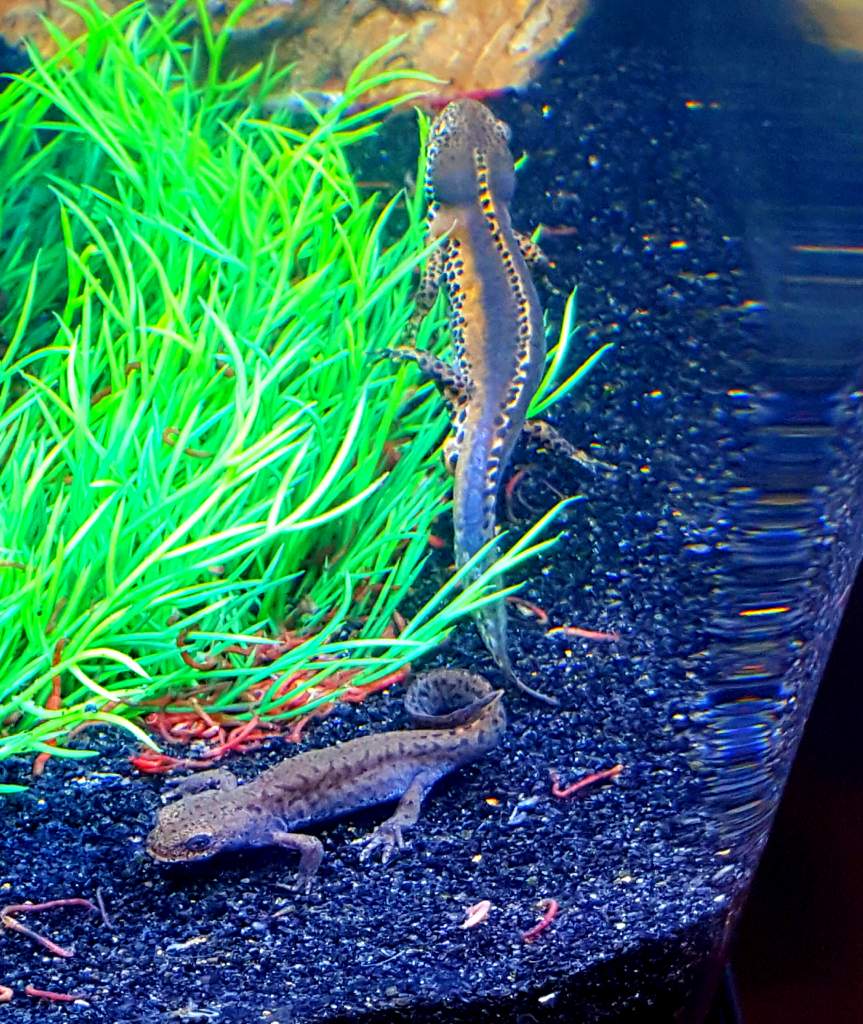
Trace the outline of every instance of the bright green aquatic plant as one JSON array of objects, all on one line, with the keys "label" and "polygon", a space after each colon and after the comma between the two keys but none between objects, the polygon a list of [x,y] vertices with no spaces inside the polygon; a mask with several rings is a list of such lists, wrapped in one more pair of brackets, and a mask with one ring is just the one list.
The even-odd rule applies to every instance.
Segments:
[{"label": "bright green aquatic plant", "polygon": [[[0,95],[0,660],[0,761],[15,755],[89,756],[61,742],[84,721],[120,725],[153,747],[138,719],[193,687],[212,684],[207,708],[240,719],[290,719],[381,680],[441,643],[456,622],[494,594],[496,579],[553,541],[537,539],[552,513],[533,527],[477,581],[460,590],[468,565],[417,610],[396,639],[389,627],[427,558],[431,524],[447,507],[448,482],[436,449],[447,427],[442,402],[409,371],[373,357],[374,351],[398,342],[411,310],[412,271],[423,257],[421,197],[363,195],[348,158],[424,75],[375,70],[378,53],[355,70],[340,102],[328,110],[262,115],[262,104],[285,76],[262,66],[234,79],[220,71],[226,35],[185,35],[180,7],[151,20],[138,3],[112,16],[80,7],[87,34],[74,42],[53,29],[59,52],[13,80]],[[540,410],[578,381],[556,384],[571,329],[572,305],[535,408]],[[406,80],[402,99],[357,108],[365,93],[398,76]],[[288,622],[293,640],[282,644],[276,666],[237,652],[271,642]],[[426,336],[446,334],[439,316],[423,328]]]}]

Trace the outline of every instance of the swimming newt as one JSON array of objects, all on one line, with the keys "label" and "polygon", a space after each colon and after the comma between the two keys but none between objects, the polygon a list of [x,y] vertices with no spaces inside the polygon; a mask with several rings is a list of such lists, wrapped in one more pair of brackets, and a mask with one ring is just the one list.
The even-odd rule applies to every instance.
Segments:
[{"label": "swimming newt", "polygon": [[[508,146],[509,129],[478,101],[467,99],[449,103],[433,122],[428,143],[425,186],[429,204],[428,240],[444,239],[432,253],[418,291],[414,325],[430,310],[441,283],[448,292],[455,364],[446,363],[430,353],[405,344],[389,351],[393,358],[412,361],[439,384],[452,408],[454,433],[445,451],[454,476],[454,540],[457,566],[461,567],[495,536],[496,504],[502,478],[515,444],[526,423],[526,412],[543,375],[546,351],[542,311],[525,255],[535,258],[536,247],[512,228],[509,207],[515,188],[514,162]],[[507,649],[505,604],[501,600],[485,605],[475,616],[484,643],[507,678],[532,695],[552,703],[558,702],[528,687],[515,675]],[[543,421],[530,421],[527,431],[541,443],[572,453],[576,451]]]},{"label": "swimming newt", "polygon": [[499,743],[507,723],[500,690],[494,690],[483,677],[461,670],[435,670],[417,677],[406,692],[405,707],[420,729],[385,732],[302,753],[278,763],[242,786],[226,768],[209,770],[180,780],[175,789],[177,798],[158,812],[157,821],[146,842],[148,854],[165,863],[188,863],[208,858],[221,851],[245,847],[277,845],[300,852],[297,888],[308,892],[324,853],[319,838],[294,831],[361,808],[398,799],[396,811],[368,837],[360,858],[363,862],[378,848],[385,863],[404,844],[403,831],[417,823],[423,799],[436,781],[449,772],[480,757]]}]

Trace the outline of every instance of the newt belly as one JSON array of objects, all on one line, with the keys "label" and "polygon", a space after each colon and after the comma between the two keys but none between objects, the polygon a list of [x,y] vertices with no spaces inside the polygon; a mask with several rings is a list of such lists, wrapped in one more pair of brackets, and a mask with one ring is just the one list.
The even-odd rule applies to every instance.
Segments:
[{"label": "newt belly", "polygon": [[[427,306],[437,278],[448,292],[455,355],[454,374],[448,388],[454,407],[454,437],[448,452],[454,471],[454,540],[457,566],[462,566],[496,535],[496,506],[502,479],[544,369],[546,350],[541,305],[522,250],[524,242],[512,226],[509,207],[515,187],[514,163],[508,146],[508,129],[477,101],[461,100],[448,105],[433,123],[429,139],[426,179],[430,239],[444,238],[421,288],[420,302]],[[506,676],[527,690],[514,674],[507,649],[505,606],[501,601],[483,607],[476,619],[485,644]]]}]

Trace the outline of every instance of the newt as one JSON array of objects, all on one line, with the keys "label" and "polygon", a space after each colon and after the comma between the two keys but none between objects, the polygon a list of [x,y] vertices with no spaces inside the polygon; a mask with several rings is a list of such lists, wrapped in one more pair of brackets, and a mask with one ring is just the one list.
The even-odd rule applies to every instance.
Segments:
[{"label": "newt", "polygon": [[[411,345],[401,345],[386,352],[392,358],[412,361],[441,388],[452,409],[453,434],[444,450],[454,477],[453,519],[456,566],[462,567],[495,536],[498,493],[515,444],[523,430],[546,447],[577,457],[582,455],[543,420],[526,421],[526,413],[544,372],[546,349],[542,309],[527,263],[538,258],[536,246],[513,228],[509,208],[515,189],[515,165],[509,147],[509,128],[477,100],[465,99],[449,103],[432,123],[428,142],[425,186],[428,203],[428,241],[442,240],[429,259],[417,293],[417,306],[411,325],[415,327],[432,306],[441,283],[447,291],[455,359],[453,365]],[[506,607],[501,600],[487,604],[475,616],[482,640],[507,679],[531,695],[553,704],[558,702],[530,688],[515,675],[507,647]],[[494,555],[473,571],[478,576]]]},{"label": "newt", "polygon": [[405,707],[419,729],[393,731],[365,736],[284,759],[242,786],[230,771],[219,767],[180,780],[174,787],[176,799],[162,807],[146,842],[147,853],[159,862],[177,864],[204,860],[219,852],[238,848],[277,845],[300,853],[297,889],[308,893],[324,852],[319,838],[296,830],[373,805],[398,800],[394,813],[367,837],[360,859],[364,862],[377,849],[385,864],[404,843],[403,833],[417,822],[423,800],[435,782],[448,773],[478,758],[498,745],[507,725],[501,690],[494,690],[484,677],[462,670],[433,670],[416,677],[406,693]]}]

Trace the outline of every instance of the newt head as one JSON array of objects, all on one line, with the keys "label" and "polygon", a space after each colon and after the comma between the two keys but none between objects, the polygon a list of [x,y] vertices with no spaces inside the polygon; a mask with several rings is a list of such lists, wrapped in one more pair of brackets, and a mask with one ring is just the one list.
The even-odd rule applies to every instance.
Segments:
[{"label": "newt head", "polygon": [[225,798],[224,792],[210,791],[187,795],[159,809],[156,824],[146,839],[146,851],[156,860],[166,863],[182,863],[204,860],[225,849],[248,844],[250,835],[254,833],[254,820],[250,811]]},{"label": "newt head", "polygon": [[477,180],[480,169],[486,172],[490,189],[497,201],[509,204],[515,189],[514,163],[508,145],[510,132],[508,126],[498,119],[482,104],[476,100],[464,99],[449,103],[432,124],[428,142],[426,187],[431,199],[446,205],[468,205],[478,201]]}]

